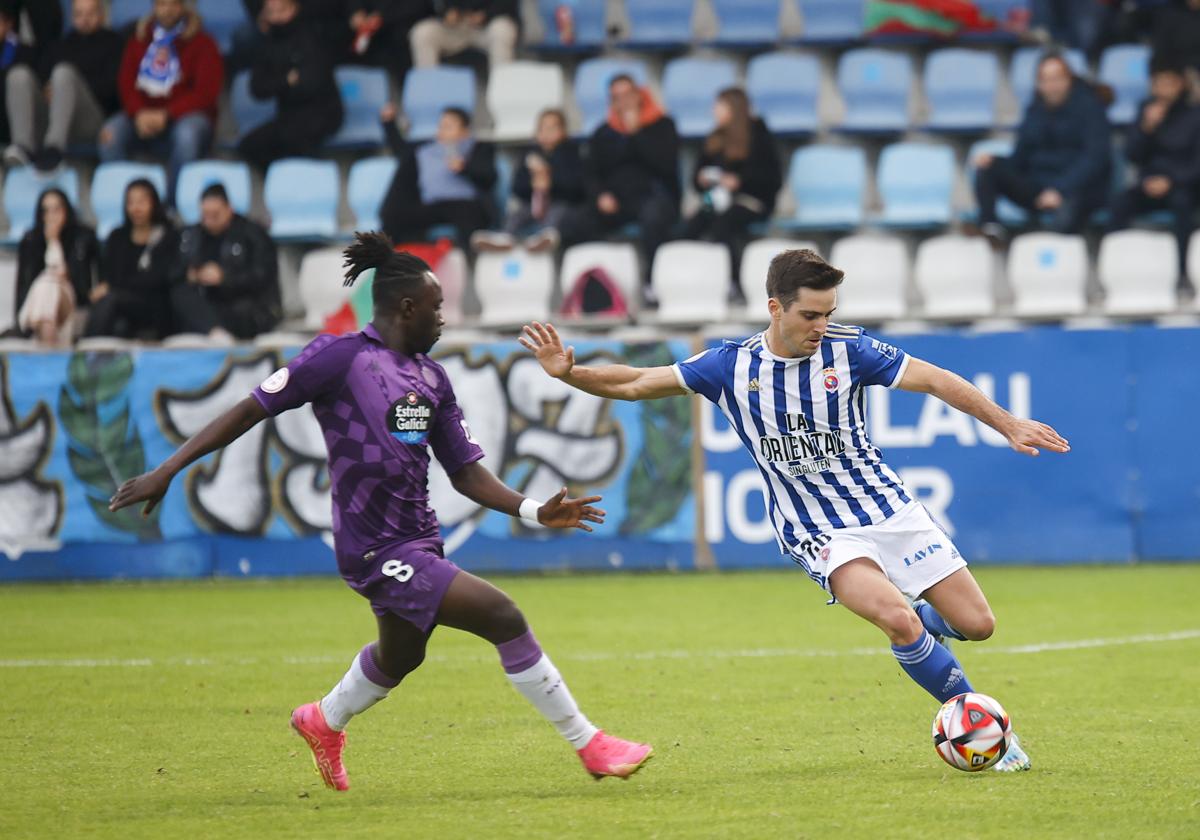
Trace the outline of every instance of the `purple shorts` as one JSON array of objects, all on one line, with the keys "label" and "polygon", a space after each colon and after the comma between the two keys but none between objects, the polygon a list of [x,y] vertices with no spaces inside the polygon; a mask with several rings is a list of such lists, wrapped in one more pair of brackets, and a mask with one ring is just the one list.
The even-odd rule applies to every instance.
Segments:
[{"label": "purple shorts", "polygon": [[[441,539],[427,538],[382,546],[348,562],[343,560],[339,563],[342,576],[355,591],[369,600],[373,612],[379,616],[390,613],[400,616],[427,634],[433,627],[444,595],[460,569],[444,557]],[[359,568],[350,568],[357,563]]]}]

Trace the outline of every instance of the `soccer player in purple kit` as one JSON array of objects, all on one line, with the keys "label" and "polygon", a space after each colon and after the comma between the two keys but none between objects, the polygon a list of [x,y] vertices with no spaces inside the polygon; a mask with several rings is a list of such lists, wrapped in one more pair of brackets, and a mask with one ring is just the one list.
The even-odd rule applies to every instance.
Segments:
[{"label": "soccer player in purple kit", "polygon": [[592,530],[588,523],[603,523],[605,512],[592,506],[600,497],[568,498],[566,487],[543,504],[519,495],[479,463],[484,454],[469,432],[444,369],[426,355],[440,337],[442,291],[428,264],[413,255],[396,251],[383,233],[359,234],[346,252],[346,285],[373,271],[373,320],[360,333],[318,336],[287,365],[268,377],[253,393],[199,431],[156,469],[124,482],[110,501],[112,511],[143,501],[147,514],[164,496],[173,477],[197,459],[227,445],[266,418],[311,402],[328,448],[333,507],[332,527],[339,571],[350,587],[368,599],[378,621],[379,639],[361,649],[342,678],[322,700],[295,708],[290,723],[311,747],[315,765],[327,787],[349,789],[342,758],[347,722],[381,700],[423,661],[429,636],[438,624],[474,633],[495,645],[508,679],[578,752],[586,770],[595,777],[632,775],[652,755],[651,746],[615,738],[596,728],[580,710],[558,671],[542,650],[516,604],[498,588],[462,570],[444,557],[436,516],[428,504],[427,477],[430,449],[445,469],[457,491],[480,505],[550,527]]}]

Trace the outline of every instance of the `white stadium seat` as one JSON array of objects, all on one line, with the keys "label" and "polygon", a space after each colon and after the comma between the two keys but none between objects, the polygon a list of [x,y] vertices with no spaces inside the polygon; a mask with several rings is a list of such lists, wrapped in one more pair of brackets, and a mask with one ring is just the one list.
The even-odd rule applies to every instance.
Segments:
[{"label": "white stadium seat", "polygon": [[631,243],[589,242],[568,247],[563,254],[560,274],[559,287],[564,298],[570,293],[579,277],[591,269],[600,268],[611,278],[624,296],[626,304],[631,312],[637,311],[641,299],[640,286],[641,282],[636,248]]},{"label": "white stadium seat", "polygon": [[17,262],[14,252],[2,252],[0,256],[0,334],[15,325],[16,318],[15,303],[16,294]]},{"label": "white stadium seat", "polygon": [[1178,250],[1174,236],[1170,233],[1141,230],[1127,230],[1107,234],[1101,242],[1098,261],[1098,278],[1105,291],[1104,312],[1113,315],[1158,315],[1174,311],[1177,303],[1176,289],[1179,272]]},{"label": "white stadium seat", "polygon": [[[1200,284],[1200,230],[1194,232],[1189,242],[1186,266],[1188,275],[1194,284]],[[1200,310],[1200,293],[1195,298],[1195,305]]]},{"label": "white stadium seat", "polygon": [[749,243],[743,251],[740,269],[740,284],[746,299],[745,312],[751,317],[765,319],[767,315],[767,301],[766,282],[768,269],[771,261],[776,255],[785,250],[810,249],[814,251],[819,250],[814,242],[777,238],[768,238]]},{"label": "white stadium seat", "polygon": [[462,305],[464,293],[469,281],[470,274],[466,256],[460,248],[452,248],[436,266],[436,273],[441,285],[443,296],[443,305],[442,310],[444,319],[449,328],[461,325],[464,319]]},{"label": "white stadium seat", "polygon": [[477,258],[474,275],[475,291],[481,305],[480,322],[490,326],[515,326],[530,320],[545,320],[549,313],[550,298],[554,281],[554,260],[549,254],[531,254],[520,248],[504,253],[484,253]]},{"label": "white stadium seat", "polygon": [[847,236],[834,243],[829,262],[846,273],[845,280],[838,288],[838,309],[834,317],[838,321],[844,323],[874,322],[903,317],[907,311],[906,290],[909,273],[909,259],[904,241],[894,237],[869,234]]},{"label": "white stadium seat", "polygon": [[1081,236],[1042,232],[1022,234],[1012,241],[1008,258],[1008,278],[1014,294],[1014,313],[1020,316],[1054,317],[1083,314],[1087,309],[1086,290],[1088,260],[1085,241]]},{"label": "white stadium seat", "polygon": [[493,140],[507,141],[531,138],[534,133],[538,114],[545,108],[562,107],[564,99],[564,78],[561,64],[515,61],[492,68],[489,79],[486,100],[494,121]]},{"label": "white stadium seat", "polygon": [[658,321],[668,323],[704,324],[720,322],[727,314],[731,273],[729,250],[722,244],[693,241],[675,241],[660,246],[656,253],[652,269],[652,287],[659,300]]},{"label": "white stadium seat", "polygon": [[954,235],[944,235],[931,238],[921,243],[917,249],[914,268],[914,280],[924,300],[923,312],[926,316],[938,318],[973,318],[991,316],[994,312],[995,256],[985,238]]},{"label": "white stadium seat", "polygon": [[354,291],[343,285],[343,256],[341,248],[329,247],[310,251],[303,256],[300,264],[298,281],[299,293],[305,312],[305,327],[318,331],[323,328],[326,318],[338,310]]}]

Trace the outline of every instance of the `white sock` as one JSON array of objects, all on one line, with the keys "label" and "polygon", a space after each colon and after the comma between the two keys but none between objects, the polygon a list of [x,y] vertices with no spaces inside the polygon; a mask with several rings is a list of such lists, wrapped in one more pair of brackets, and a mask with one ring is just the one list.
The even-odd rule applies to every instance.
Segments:
[{"label": "white sock", "polygon": [[560,674],[548,657],[544,653],[534,665],[521,672],[507,674],[514,687],[542,713],[562,736],[570,742],[575,749],[581,749],[588,743],[598,730],[580,710]]},{"label": "white sock", "polygon": [[[346,674],[320,702],[320,707],[328,725],[335,731],[341,731],[352,717],[364,711],[386,697],[393,686],[383,686],[371,680],[364,671],[360,655],[355,658]],[[365,649],[366,655],[370,655],[369,650]]]}]

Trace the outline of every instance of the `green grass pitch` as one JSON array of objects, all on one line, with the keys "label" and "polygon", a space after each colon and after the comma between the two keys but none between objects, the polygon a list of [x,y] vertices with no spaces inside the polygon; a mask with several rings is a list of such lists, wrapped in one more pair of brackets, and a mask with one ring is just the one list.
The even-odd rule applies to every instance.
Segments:
[{"label": "green grass pitch", "polygon": [[1000,622],[993,640],[956,648],[976,689],[996,696],[1010,712],[1035,765],[1029,774],[961,773],[942,765],[930,743],[930,723],[937,704],[904,677],[879,633],[838,607],[825,607],[821,593],[799,572],[498,579],[520,605],[589,716],[610,732],[654,743],[657,756],[633,780],[592,782],[569,749],[506,682],[490,646],[461,632],[436,631],[427,663],[383,703],[350,724],[347,758],[352,790],[339,795],[321,788],[302,743],[286,726],[291,707],[322,695],[375,629],[367,604],[335,580],[0,587],[0,705],[6,728],[0,743],[0,837],[108,838],[439,837],[932,837],[1200,837],[1200,608],[1200,566],[978,569]]}]

